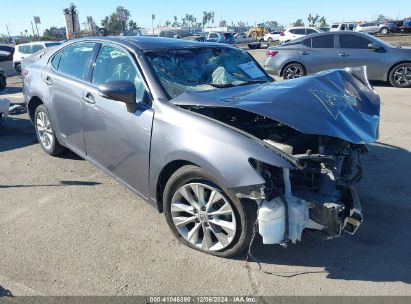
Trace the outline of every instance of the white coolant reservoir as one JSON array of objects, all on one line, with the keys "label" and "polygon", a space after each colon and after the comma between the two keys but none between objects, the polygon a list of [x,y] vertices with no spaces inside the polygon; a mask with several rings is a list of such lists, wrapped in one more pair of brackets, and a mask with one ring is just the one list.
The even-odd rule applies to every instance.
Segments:
[{"label": "white coolant reservoir", "polygon": [[285,229],[285,207],[280,197],[278,197],[270,201],[264,201],[258,210],[258,220],[259,232],[263,239],[263,244],[276,244],[281,243],[284,237]]},{"label": "white coolant reservoir", "polygon": [[305,227],[306,223],[308,219],[308,207],[305,201],[295,197],[291,196],[292,197],[286,197],[287,202],[288,206],[289,222],[289,226],[288,237],[294,244],[297,241],[301,241],[301,234]]}]

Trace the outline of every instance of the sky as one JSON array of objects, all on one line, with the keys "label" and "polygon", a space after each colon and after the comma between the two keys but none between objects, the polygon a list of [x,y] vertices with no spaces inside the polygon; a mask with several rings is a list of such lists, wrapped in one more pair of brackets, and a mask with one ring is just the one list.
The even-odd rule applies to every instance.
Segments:
[{"label": "sky", "polygon": [[120,0],[116,1],[98,0],[14,0],[0,0],[0,34],[7,34],[7,23],[11,35],[18,35],[25,30],[32,32],[31,25],[34,16],[40,16],[41,22],[40,31],[53,26],[64,26],[62,11],[72,1],[79,9],[80,23],[85,21],[87,16],[91,16],[98,25],[103,17],[115,11],[116,7],[120,5],[130,10],[132,19],[141,27],[151,27],[151,14],[156,14],[155,25],[164,24],[166,20],[173,21],[173,16],[177,16],[180,20],[186,13],[193,14],[200,23],[203,11],[214,11],[216,25],[222,17],[228,23],[242,21],[251,25],[257,23],[274,20],[286,26],[300,18],[306,23],[308,14],[318,14],[326,17],[329,24],[337,21],[366,20],[370,21],[380,14],[393,18],[403,18],[411,16],[411,9],[410,0],[383,1],[379,0],[346,0],[342,1],[322,0],[302,1],[304,0],[285,1],[265,0],[261,1],[243,0],[152,0]]}]

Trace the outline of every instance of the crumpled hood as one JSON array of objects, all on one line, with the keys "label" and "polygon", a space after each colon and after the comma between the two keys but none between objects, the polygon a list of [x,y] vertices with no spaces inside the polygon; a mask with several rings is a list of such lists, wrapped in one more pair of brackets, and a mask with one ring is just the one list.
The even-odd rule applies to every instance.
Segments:
[{"label": "crumpled hood", "polygon": [[365,68],[357,68],[341,70],[331,70],[292,80],[264,84],[240,86],[231,88],[199,92],[186,92],[175,98],[170,102],[182,106],[186,105],[214,107],[237,108],[273,119],[306,134],[326,135],[339,138],[357,144],[375,142],[378,137],[380,102],[379,96],[369,84],[366,78]]}]

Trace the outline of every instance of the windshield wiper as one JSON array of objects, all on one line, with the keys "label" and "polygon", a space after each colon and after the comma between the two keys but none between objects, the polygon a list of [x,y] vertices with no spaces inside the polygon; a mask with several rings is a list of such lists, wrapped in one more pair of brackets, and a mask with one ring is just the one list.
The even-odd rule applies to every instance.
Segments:
[{"label": "windshield wiper", "polygon": [[243,81],[239,83],[229,83],[223,84],[209,83],[209,85],[210,85],[217,88],[226,88],[240,86],[252,84],[265,83],[269,81],[265,80],[246,80],[248,81]]}]

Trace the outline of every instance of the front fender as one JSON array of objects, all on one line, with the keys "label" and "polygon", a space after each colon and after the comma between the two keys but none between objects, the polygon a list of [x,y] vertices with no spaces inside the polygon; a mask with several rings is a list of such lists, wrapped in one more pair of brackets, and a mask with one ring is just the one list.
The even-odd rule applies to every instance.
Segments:
[{"label": "front fender", "polygon": [[186,161],[200,166],[216,179],[221,186],[227,188],[236,188],[254,185],[263,184],[265,180],[253,169],[248,160],[253,158],[278,167],[294,168],[294,165],[254,138],[221,123],[192,112],[182,109],[170,104],[162,104],[157,111],[154,119],[151,148],[149,185],[151,197],[155,197],[157,183],[161,171],[169,163],[175,161]]}]

